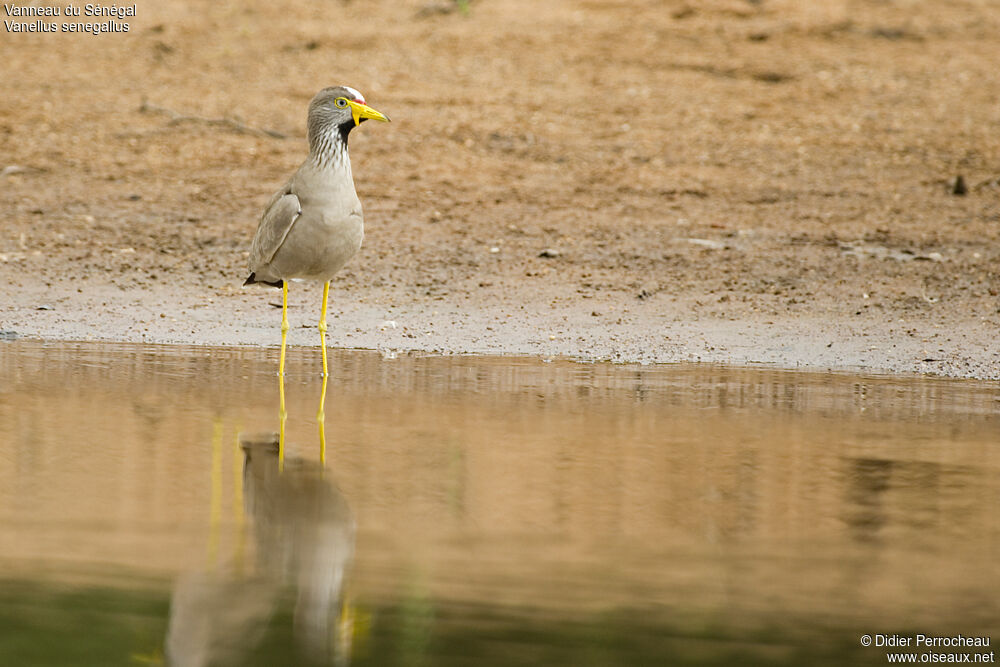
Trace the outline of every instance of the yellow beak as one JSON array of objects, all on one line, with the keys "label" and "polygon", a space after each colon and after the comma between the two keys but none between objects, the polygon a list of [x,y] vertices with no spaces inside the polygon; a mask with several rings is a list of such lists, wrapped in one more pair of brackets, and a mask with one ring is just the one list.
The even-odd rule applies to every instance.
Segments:
[{"label": "yellow beak", "polygon": [[380,112],[362,103],[349,100],[347,100],[351,108],[354,121],[356,126],[360,124],[361,120],[366,119],[372,119],[384,122],[390,122],[389,118]]}]

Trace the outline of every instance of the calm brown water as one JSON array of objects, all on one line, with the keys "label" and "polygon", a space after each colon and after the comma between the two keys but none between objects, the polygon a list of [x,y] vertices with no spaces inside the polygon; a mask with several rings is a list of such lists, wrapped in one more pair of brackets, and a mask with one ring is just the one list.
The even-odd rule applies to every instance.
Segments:
[{"label": "calm brown water", "polygon": [[172,657],[174,664],[583,665],[680,664],[886,664],[886,648],[859,646],[862,634],[1000,635],[1000,385],[965,381],[861,377],[705,366],[635,367],[464,357],[387,359],[368,352],[333,352],[326,404],[326,466],[320,466],[316,413],[321,385],[318,350],[291,349],[286,385],[288,414],[284,471],[267,434],[279,430],[276,351],[23,342],[0,343],[0,664],[137,664]]}]

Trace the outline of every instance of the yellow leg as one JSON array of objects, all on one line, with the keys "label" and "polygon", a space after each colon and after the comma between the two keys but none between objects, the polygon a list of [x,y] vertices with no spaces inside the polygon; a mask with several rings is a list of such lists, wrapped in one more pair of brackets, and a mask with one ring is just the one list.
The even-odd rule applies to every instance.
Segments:
[{"label": "yellow leg", "polygon": [[330,283],[327,281],[324,285],[321,314],[318,326],[321,338],[321,345],[323,368],[323,377],[327,377],[328,371],[326,345],[326,337],[327,327],[326,316]]},{"label": "yellow leg", "polygon": [[285,400],[284,374],[287,334],[289,327],[287,315],[288,281],[284,279],[282,290],[283,290],[281,336],[281,349],[279,363],[279,457],[279,470],[283,471],[285,444],[285,427],[287,416]]},{"label": "yellow leg", "polygon": [[282,294],[282,312],[281,335],[281,349],[279,363],[279,375],[284,375],[285,359],[287,333],[289,329],[289,325],[287,315],[288,285],[288,281],[283,281]]},{"label": "yellow leg", "polygon": [[326,316],[330,283],[328,280],[324,285],[321,315],[318,326],[321,339],[322,362],[323,366],[321,396],[317,416],[317,420],[319,428],[320,446],[320,458],[321,464],[325,464],[326,445],[325,440],[325,402],[328,380],[328,366],[326,344],[326,337],[327,327]]}]

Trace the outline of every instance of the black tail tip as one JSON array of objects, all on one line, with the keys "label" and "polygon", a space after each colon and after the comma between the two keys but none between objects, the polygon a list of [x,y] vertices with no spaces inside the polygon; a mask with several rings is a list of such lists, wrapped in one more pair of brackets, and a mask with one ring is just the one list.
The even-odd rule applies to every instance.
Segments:
[{"label": "black tail tip", "polygon": [[257,280],[255,274],[256,273],[251,273],[249,277],[244,281],[243,286],[255,284],[263,284],[274,287],[279,288],[283,287],[283,280],[273,281],[275,282]]}]

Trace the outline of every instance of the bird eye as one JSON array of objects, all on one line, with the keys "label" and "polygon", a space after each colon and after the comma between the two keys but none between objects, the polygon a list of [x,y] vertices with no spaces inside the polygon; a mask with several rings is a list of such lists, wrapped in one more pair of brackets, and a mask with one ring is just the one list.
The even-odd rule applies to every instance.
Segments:
[{"label": "bird eye", "polygon": [[346,99],[342,97],[340,97],[335,100],[335,106],[339,108],[344,108],[348,106],[348,103]]}]

